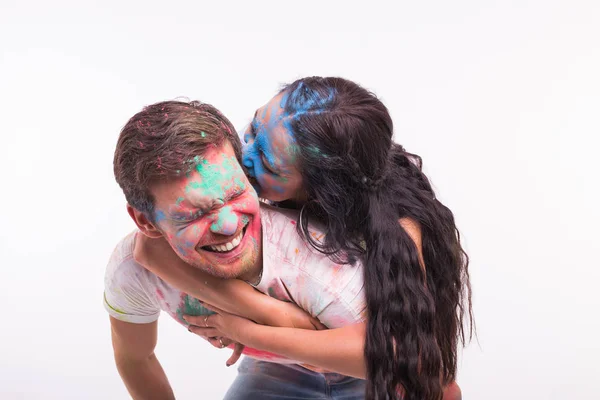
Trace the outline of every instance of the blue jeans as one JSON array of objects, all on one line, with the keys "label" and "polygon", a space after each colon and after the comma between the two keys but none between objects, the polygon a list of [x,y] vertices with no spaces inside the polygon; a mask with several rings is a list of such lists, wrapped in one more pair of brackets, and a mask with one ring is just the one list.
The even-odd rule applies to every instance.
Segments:
[{"label": "blue jeans", "polygon": [[224,400],[298,399],[311,399],[360,400],[364,399],[365,381],[361,379],[346,376],[335,373],[319,373],[311,371],[296,364],[279,364],[256,360],[245,356],[238,369],[238,375],[225,396]]}]

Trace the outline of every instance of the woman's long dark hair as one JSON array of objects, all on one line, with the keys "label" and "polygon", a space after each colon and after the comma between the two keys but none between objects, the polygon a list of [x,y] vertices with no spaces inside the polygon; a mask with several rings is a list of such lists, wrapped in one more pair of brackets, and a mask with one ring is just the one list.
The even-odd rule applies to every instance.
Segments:
[{"label": "woman's long dark hair", "polygon": [[[462,248],[452,212],[435,198],[433,189],[421,169],[421,158],[408,152],[392,141],[393,125],[387,109],[376,96],[353,82],[339,78],[310,77],[301,79],[284,88],[283,106],[287,124],[299,148],[300,166],[309,200],[298,224],[300,232],[315,248],[341,263],[353,263],[359,259],[363,264],[368,320],[365,353],[367,365],[367,398],[379,400],[401,398],[405,400],[442,400],[443,386],[455,380],[457,365],[457,344],[471,338],[473,329],[467,255]],[[404,218],[420,227],[424,269],[415,243],[398,222]],[[308,232],[308,214],[326,223],[326,235],[323,242],[316,242]]]}]

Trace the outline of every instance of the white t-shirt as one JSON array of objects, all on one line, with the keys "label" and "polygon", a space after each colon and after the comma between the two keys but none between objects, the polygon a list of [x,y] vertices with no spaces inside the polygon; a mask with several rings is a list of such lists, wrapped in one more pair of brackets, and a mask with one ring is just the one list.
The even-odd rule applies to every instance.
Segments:
[{"label": "white t-shirt", "polygon": [[[274,298],[295,303],[331,329],[360,322],[366,319],[362,266],[338,265],[306,244],[296,232],[296,212],[261,205],[261,215],[263,242],[263,272],[261,281],[255,288]],[[126,236],[116,247],[109,261],[105,276],[104,306],[112,317],[129,323],[149,323],[158,319],[163,310],[187,328],[187,323],[182,319],[182,315],[204,315],[211,314],[197,300],[167,283],[137,263],[133,258],[133,252],[137,230]],[[244,354],[269,361],[291,362],[248,348]],[[311,226],[311,235],[317,239],[324,237],[321,229]]]}]

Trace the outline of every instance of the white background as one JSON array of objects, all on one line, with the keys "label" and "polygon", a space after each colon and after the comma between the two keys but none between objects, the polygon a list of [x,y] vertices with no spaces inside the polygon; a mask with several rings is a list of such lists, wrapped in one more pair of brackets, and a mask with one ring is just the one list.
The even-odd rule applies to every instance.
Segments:
[{"label": "white background", "polygon": [[[112,248],[133,226],[126,215],[124,199],[112,175],[112,157],[119,131],[129,117],[149,103],[182,96],[215,104],[239,127],[285,83],[306,75],[336,75],[355,80],[378,94],[393,113],[397,140],[424,158],[426,171],[456,218],[472,260],[471,271],[479,339],[462,354],[458,379],[466,399],[598,399],[600,345],[598,231],[600,224],[597,152],[600,129],[600,1],[401,1],[384,4],[374,1],[229,2],[75,1],[36,1],[0,0],[0,169],[1,173],[0,284],[0,399],[124,399],[128,397],[112,361],[108,318],[102,306],[103,272]],[[220,399],[236,371],[223,365],[230,352],[213,349],[164,316],[160,325],[158,354],[179,399]]]}]

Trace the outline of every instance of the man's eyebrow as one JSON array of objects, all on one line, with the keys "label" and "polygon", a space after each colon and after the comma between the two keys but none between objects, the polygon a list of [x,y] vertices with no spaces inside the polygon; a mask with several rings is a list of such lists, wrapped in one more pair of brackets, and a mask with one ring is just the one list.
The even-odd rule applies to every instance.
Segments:
[{"label": "man's eyebrow", "polygon": [[205,211],[196,208],[196,209],[188,211],[169,211],[168,214],[170,218],[175,219],[180,219],[178,220],[184,219],[195,218],[205,213],[203,212]]}]

